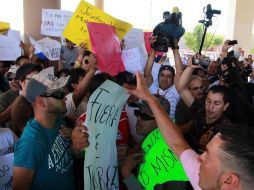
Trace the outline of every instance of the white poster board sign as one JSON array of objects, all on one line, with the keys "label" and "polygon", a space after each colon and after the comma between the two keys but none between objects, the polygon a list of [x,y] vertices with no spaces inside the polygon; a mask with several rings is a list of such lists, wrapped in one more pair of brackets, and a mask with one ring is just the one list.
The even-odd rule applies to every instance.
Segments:
[{"label": "white poster board sign", "polygon": [[13,169],[14,153],[10,153],[3,156],[0,156],[0,190],[11,190],[12,188],[12,183]]},{"label": "white poster board sign", "polygon": [[49,36],[62,37],[63,30],[64,30],[70,19],[73,13],[69,11],[60,10],[56,9],[42,9],[42,17],[41,30],[41,34],[47,35]]},{"label": "white poster board sign", "polygon": [[138,48],[140,49],[142,54],[141,54],[144,58],[145,61],[147,61],[148,57],[147,50],[146,52],[144,37],[144,33],[142,29],[132,28],[129,32],[128,31],[124,37],[125,43],[125,50],[127,49]]},{"label": "white poster board sign", "polygon": [[110,189],[113,190],[119,190],[118,177],[118,170],[117,155],[116,142],[118,129],[118,125],[122,109],[129,96],[123,88],[117,84],[111,81],[107,80],[95,91],[89,99],[87,109],[87,113],[85,122],[85,126],[87,126],[89,135],[89,141],[90,145],[85,149],[84,175],[85,183],[85,189],[104,190]]},{"label": "white poster board sign", "polygon": [[60,58],[61,45],[57,40],[53,40],[47,37],[42,39],[38,41],[36,41],[31,37],[29,35],[29,39],[31,43],[35,48],[35,54],[39,55],[39,54],[43,53],[49,60],[54,61],[59,60]]},{"label": "white poster board sign", "polygon": [[134,74],[138,71],[143,72],[145,67],[146,61],[142,53],[142,50],[139,48],[133,48],[131,49],[123,50],[122,53],[122,57],[125,67],[126,71],[130,72]]},{"label": "white poster board sign", "polygon": [[18,31],[13,30],[9,30],[7,34],[8,35],[0,35],[0,60],[7,61],[14,61],[21,55],[20,40],[21,42],[20,32]]}]

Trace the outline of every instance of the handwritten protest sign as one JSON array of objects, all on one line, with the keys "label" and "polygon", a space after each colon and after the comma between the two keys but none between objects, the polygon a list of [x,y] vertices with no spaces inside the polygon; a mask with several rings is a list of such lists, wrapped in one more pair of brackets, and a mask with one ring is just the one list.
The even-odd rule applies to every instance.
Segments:
[{"label": "handwritten protest sign", "polygon": [[149,134],[142,144],[142,148],[145,153],[145,162],[141,164],[140,169],[138,175],[138,179],[143,186],[148,190],[153,190],[156,184],[163,184],[164,182],[175,181],[189,181],[186,175],[182,165],[178,159],[168,146],[165,141],[160,132],[158,128]]},{"label": "handwritten protest sign", "polygon": [[86,24],[87,20],[89,22],[94,22],[108,24],[114,26],[116,30],[116,32],[120,40],[121,40],[126,33],[132,26],[131,24],[122,21],[115,18],[104,12],[98,8],[90,4],[85,1],[81,0],[77,8],[65,29],[63,33],[63,36],[78,45],[82,42],[86,43],[89,50],[91,50],[91,46],[89,38],[88,30]]},{"label": "handwritten protest sign", "polygon": [[73,13],[69,11],[60,10],[54,9],[42,9],[42,17],[41,30],[41,34],[47,35],[49,36],[62,37],[62,32],[63,34],[64,29],[68,23]]},{"label": "handwritten protest sign", "polygon": [[31,43],[35,48],[35,54],[39,56],[46,56],[47,58],[48,59],[52,61],[59,60],[60,58],[61,45],[58,41],[54,40],[51,39],[47,37],[42,39],[38,41],[35,41],[33,38],[29,37],[29,39]]},{"label": "handwritten protest sign", "polygon": [[0,189],[3,190],[12,190],[12,183],[13,169],[14,153],[10,153],[3,156],[0,156]]},{"label": "handwritten protest sign", "polygon": [[90,144],[85,150],[84,175],[84,179],[86,179],[85,185],[85,189],[92,189],[105,190],[109,189],[114,190],[119,190],[118,179],[118,168],[116,146],[116,142],[118,127],[119,120],[123,106],[127,100],[128,96],[125,90],[117,84],[111,81],[107,80],[95,91],[89,99],[87,110],[87,114],[85,122],[85,126],[87,126],[89,135],[89,140]]},{"label": "handwritten protest sign", "polygon": [[6,31],[10,29],[10,24],[6,22],[0,22],[0,34],[4,34]]},{"label": "handwritten protest sign", "polygon": [[21,49],[19,45],[20,45],[21,38],[20,37],[20,32],[18,31],[10,30],[7,32],[7,36],[3,35],[0,35],[0,60],[10,61],[14,61],[15,60],[20,56],[21,56]]},{"label": "handwritten protest sign", "polygon": [[130,49],[124,50],[122,52],[122,57],[126,71],[133,73],[137,73],[135,72],[139,71],[143,72],[146,62],[142,54],[142,50],[139,48],[134,48]]},{"label": "handwritten protest sign", "polygon": [[87,22],[87,25],[90,37],[92,44],[92,49],[95,54],[96,54],[97,62],[97,66],[101,72],[109,73],[112,77],[116,75],[120,72],[125,71],[125,69],[121,56],[120,43],[115,31],[114,27],[110,25],[98,23],[93,23]]}]

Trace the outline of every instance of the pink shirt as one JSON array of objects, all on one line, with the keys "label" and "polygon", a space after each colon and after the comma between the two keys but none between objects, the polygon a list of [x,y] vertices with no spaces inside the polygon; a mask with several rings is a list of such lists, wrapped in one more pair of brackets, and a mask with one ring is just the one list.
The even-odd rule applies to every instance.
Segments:
[{"label": "pink shirt", "polygon": [[194,190],[201,190],[201,189],[198,184],[199,180],[199,175],[200,163],[198,160],[198,154],[193,150],[191,149],[187,149],[189,150],[185,150],[180,156],[180,159],[186,173]]}]

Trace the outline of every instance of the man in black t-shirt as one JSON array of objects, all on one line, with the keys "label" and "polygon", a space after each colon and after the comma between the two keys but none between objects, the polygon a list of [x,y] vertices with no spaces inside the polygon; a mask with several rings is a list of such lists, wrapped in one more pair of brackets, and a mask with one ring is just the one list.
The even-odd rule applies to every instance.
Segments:
[{"label": "man in black t-shirt", "polygon": [[193,123],[189,130],[189,132],[187,135],[187,139],[190,145],[196,152],[201,153],[205,151],[206,146],[212,138],[219,130],[221,127],[225,127],[229,125],[230,121],[224,116],[224,112],[228,108],[229,104],[229,98],[228,91],[226,87],[221,85],[216,85],[210,88],[208,92],[207,96],[205,100],[205,105],[195,100],[189,89],[187,85],[192,73],[197,66],[191,64],[191,59],[188,68],[186,68],[181,76],[179,81],[177,85],[177,89],[186,105],[190,107],[193,118]]}]

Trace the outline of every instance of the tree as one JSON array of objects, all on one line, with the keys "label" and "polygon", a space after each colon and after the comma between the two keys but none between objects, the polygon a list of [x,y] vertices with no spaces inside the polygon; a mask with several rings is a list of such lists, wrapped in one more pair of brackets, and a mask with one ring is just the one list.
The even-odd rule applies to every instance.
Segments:
[{"label": "tree", "polygon": [[[203,35],[204,31],[204,29],[203,25],[197,25],[193,30],[193,32],[186,32],[184,35],[184,41],[185,45],[193,51],[196,52],[200,51],[199,50]],[[207,49],[208,45],[210,46],[209,47],[213,47],[221,45],[223,43],[224,37],[221,35],[214,35],[213,39],[212,36],[213,36],[212,34],[207,32],[206,35],[203,46],[202,50],[203,50]],[[212,42],[211,40],[212,38]],[[209,44],[210,43],[210,45]]]}]

